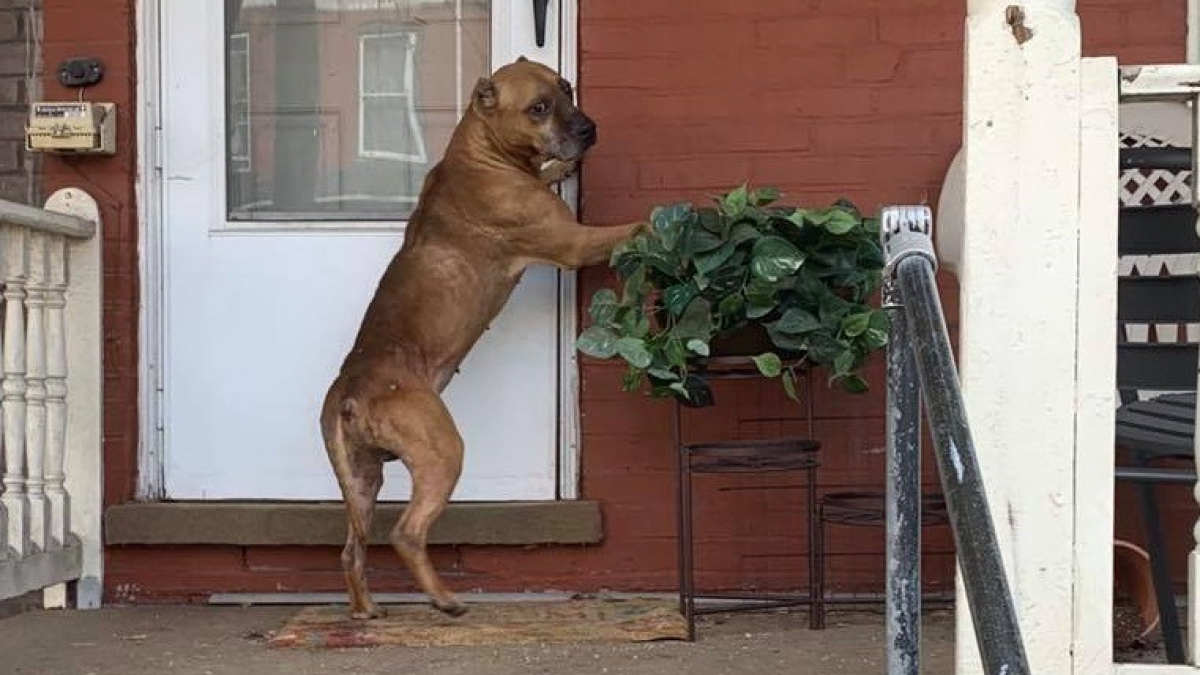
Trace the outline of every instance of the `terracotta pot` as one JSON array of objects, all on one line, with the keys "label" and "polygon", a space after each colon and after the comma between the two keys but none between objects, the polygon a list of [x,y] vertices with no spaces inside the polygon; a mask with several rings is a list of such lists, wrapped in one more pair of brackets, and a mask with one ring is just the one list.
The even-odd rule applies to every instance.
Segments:
[{"label": "terracotta pot", "polygon": [[1154,584],[1148,553],[1139,546],[1123,540],[1114,540],[1114,590],[1129,599],[1141,620],[1141,632],[1135,639],[1144,640],[1159,626],[1160,617],[1156,599]]}]

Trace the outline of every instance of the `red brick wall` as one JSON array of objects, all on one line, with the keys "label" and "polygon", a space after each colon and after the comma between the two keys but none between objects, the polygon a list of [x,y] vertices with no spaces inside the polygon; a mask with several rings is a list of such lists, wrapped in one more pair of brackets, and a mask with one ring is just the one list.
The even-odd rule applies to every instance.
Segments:
[{"label": "red brick wall", "polygon": [[[936,202],[943,173],[960,142],[963,3],[935,0],[694,3],[681,0],[652,3],[600,3],[583,6],[581,89],[586,110],[600,123],[602,140],[586,164],[582,191],[585,220],[604,222],[641,218],[653,204],[682,199],[698,200],[743,181],[780,186],[793,203],[825,202],[845,195],[869,211],[887,203]],[[610,513],[636,513],[622,534],[631,546],[659,542],[670,514],[667,500],[647,501],[646,494],[667,494],[670,485],[669,440],[664,407],[635,403],[618,391],[619,367],[585,360],[583,372],[586,493],[604,500]],[[717,494],[723,482],[714,480],[698,498],[712,526],[702,538],[702,575],[719,583],[781,583],[803,563],[791,539],[798,515],[796,501],[774,492]],[[1135,3],[1124,0],[1083,0],[1079,5],[1087,55],[1116,54],[1123,63],[1179,62],[1184,58],[1185,6],[1181,0]],[[821,491],[881,486],[882,392],[878,386],[873,393],[858,399],[818,389],[816,435],[824,443]],[[831,586],[846,590],[877,589],[883,580],[878,566],[882,543],[878,530],[840,531],[830,535]],[[697,422],[708,432],[724,436],[776,431],[784,425],[757,422],[797,413],[769,388],[726,397],[730,408],[718,408]],[[933,531],[926,545],[927,582],[945,588],[952,580],[951,543],[944,533]],[[1190,531],[1196,508],[1186,496],[1169,504],[1173,531]],[[956,320],[956,289],[952,279],[941,279],[950,322]],[[584,297],[609,278],[606,270],[590,270],[584,277]],[[671,562],[665,554],[645,573],[650,584],[671,582],[656,573]],[[767,557],[745,545],[761,536],[769,539]],[[1134,518],[1123,517],[1121,532],[1138,539]],[[1137,515],[1132,503],[1122,495],[1121,513]],[[926,483],[936,483],[927,459]],[[1173,560],[1182,564],[1186,541]],[[871,381],[882,382],[877,367]]]},{"label": "red brick wall", "polygon": [[[651,3],[585,3],[582,8],[581,83],[583,105],[601,127],[601,141],[585,165],[582,191],[584,220],[607,222],[643,218],[654,204],[686,199],[699,201],[744,181],[781,187],[787,202],[815,206],[846,196],[868,212],[888,203],[933,202],[960,136],[963,4],[923,0],[796,3],[772,0],[693,3],[680,0]],[[674,584],[669,408],[619,392],[620,367],[585,359],[583,370],[584,493],[605,501],[607,516],[627,523],[610,529],[607,545],[645,549],[637,583],[665,588]],[[804,579],[806,529],[802,517],[802,490],[721,491],[781,480],[704,478],[697,486],[700,581],[715,585],[796,585]],[[823,442],[820,490],[882,488],[883,434],[881,365],[878,358],[871,368],[872,393],[856,398],[816,385],[816,435]],[[718,389],[718,407],[687,422],[690,437],[709,439],[803,432],[797,406],[786,401],[773,383],[744,383]],[[828,532],[829,584],[836,590],[878,590],[882,583],[882,529],[837,527]],[[951,543],[945,531],[931,530],[926,546],[927,582],[947,589],[952,579]],[[584,273],[584,298],[609,277],[606,270]],[[953,285],[943,284],[952,321],[956,311]],[[926,483],[937,482],[927,460]]]},{"label": "red brick wall", "polygon": [[[745,180],[780,186],[792,203],[821,203],[845,195],[869,211],[887,203],[936,200],[941,177],[959,141],[961,98],[961,26],[965,4],[959,0],[665,0],[581,2],[581,88],[584,105],[603,130],[583,177],[584,215],[590,221],[609,222],[640,218],[656,202],[699,199]],[[585,360],[583,367],[584,495],[605,502],[606,539],[602,546],[537,549],[459,547],[437,549],[434,557],[459,589],[667,589],[675,587],[669,410],[618,391],[619,368]],[[46,187],[79,183],[97,195],[105,215],[106,321],[105,479],[107,503],[131,500],[136,476],[136,231],[132,102],[134,91],[132,0],[46,0],[46,63],[71,55],[96,54],[108,64],[107,80],[91,95],[121,104],[118,157],[46,162]],[[335,548],[133,547],[109,549],[107,585],[110,600],[200,599],[212,591],[339,590],[342,583]],[[713,586],[793,586],[801,584],[805,530],[797,519],[800,491],[768,489],[717,492],[717,488],[762,485],[763,481],[711,479],[698,486],[701,582]],[[883,443],[879,363],[870,372],[876,392],[857,398],[819,389],[816,434],[825,445],[821,487],[878,486]],[[1126,62],[1181,61],[1184,29],[1183,0],[1083,0],[1080,5],[1088,54],[1117,53]],[[740,384],[718,390],[721,407],[689,417],[691,438],[797,432],[796,410],[772,387]],[[831,531],[832,585],[840,590],[877,590],[882,583],[880,531]],[[380,591],[411,589],[410,579],[388,551],[373,551],[372,585]],[[945,588],[951,578],[950,544],[944,532],[930,531],[927,574],[932,585]],[[583,302],[608,276],[603,270],[583,274]],[[942,280],[951,322],[957,314],[953,279]],[[47,95],[70,96],[47,80]],[[767,485],[795,485],[795,479],[773,478]]]},{"label": "red brick wall", "polygon": [[36,154],[26,152],[24,146],[24,129],[28,116],[28,104],[40,88],[40,73],[36,55],[37,28],[41,19],[41,0],[0,3],[0,197],[22,203],[37,203],[41,201],[37,182],[39,161]]},{"label": "red brick wall", "polygon": [[80,186],[97,199],[102,216],[104,282],[104,463],[105,499],[108,504],[132,497],[136,480],[138,408],[138,351],[138,225],[136,201],[136,123],[135,20],[132,0],[45,0],[44,5],[44,40],[41,51],[46,65],[43,83],[45,98],[73,100],[78,92],[60,86],[55,76],[57,64],[70,57],[93,56],[100,58],[106,67],[102,82],[84,92],[88,100],[117,103],[117,154],[113,157],[87,157],[65,158],[47,156],[43,164],[43,191],[48,194],[63,186]]},{"label": "red brick wall", "polygon": [[1186,3],[1180,0],[1080,0],[1078,10],[1081,19],[1084,54],[1088,56],[1114,55],[1121,64],[1181,63],[1185,61],[1186,43]]}]

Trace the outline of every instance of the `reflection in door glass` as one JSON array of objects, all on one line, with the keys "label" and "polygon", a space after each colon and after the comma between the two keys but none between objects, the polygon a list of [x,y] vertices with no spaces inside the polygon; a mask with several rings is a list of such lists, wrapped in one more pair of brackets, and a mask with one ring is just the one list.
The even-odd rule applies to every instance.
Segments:
[{"label": "reflection in door glass", "polygon": [[426,173],[440,156],[476,80],[486,74],[489,60],[490,10],[488,0],[226,0],[226,161],[228,218],[232,220],[402,220],[410,215]]}]

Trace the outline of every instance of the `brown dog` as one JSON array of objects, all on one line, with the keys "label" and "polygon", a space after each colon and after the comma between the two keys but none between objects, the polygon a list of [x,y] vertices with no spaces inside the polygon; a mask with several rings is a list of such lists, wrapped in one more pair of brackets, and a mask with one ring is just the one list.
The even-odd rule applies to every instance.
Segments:
[{"label": "brown dog", "polygon": [[355,341],[325,399],[321,421],[326,447],[347,506],[348,534],[342,558],[354,618],[369,618],[383,614],[370,597],[365,578],[365,549],[386,460],[401,459],[412,476],[411,502],[390,534],[390,541],[437,608],[453,616],[466,610],[441,582],[426,552],[427,533],[445,506],[460,475],[464,444],[440,395],[464,357],[505,304],[527,265],[547,262],[567,269],[604,262],[615,244],[631,235],[638,224],[599,228],[581,226],[546,182],[562,179],[596,138],[595,124],[574,105],[570,85],[549,68],[523,59],[478,82],[469,108],[453,134],[442,160],[427,176],[402,247],[384,273]]}]

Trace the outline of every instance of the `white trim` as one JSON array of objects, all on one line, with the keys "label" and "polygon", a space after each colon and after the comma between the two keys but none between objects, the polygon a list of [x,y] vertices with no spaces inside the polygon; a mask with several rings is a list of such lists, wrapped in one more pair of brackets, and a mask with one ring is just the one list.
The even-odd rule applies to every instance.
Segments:
[{"label": "white trim", "polygon": [[1200,63],[1200,0],[1187,0],[1187,16],[1186,51],[1186,59],[1188,63]]},{"label": "white trim", "polygon": [[1115,664],[1112,672],[1116,675],[1196,675],[1197,671],[1196,667],[1189,665],[1147,664]]},{"label": "white trim", "polygon": [[[547,30],[545,46],[539,47],[526,41],[525,37],[534,35],[533,14],[530,3],[525,0],[515,0],[504,2],[492,1],[491,8],[491,35],[490,68],[491,72],[521,56],[557,68],[560,56],[560,37],[555,30]],[[562,11],[561,5],[569,1],[574,3],[578,0],[559,0],[548,4],[546,21],[548,26],[558,25]],[[504,20],[496,19],[503,14]]]},{"label": "white trim", "polygon": [[464,112],[463,101],[463,63],[462,20],[463,16],[462,7],[462,0],[455,0],[453,14],[455,32],[455,80],[456,84],[455,97],[455,104],[456,118],[461,119]]},{"label": "white trim", "polygon": [[1072,672],[1076,675],[1092,675],[1113,662],[1112,616],[1113,596],[1114,467],[1115,462],[1114,433],[1117,333],[1102,328],[1112,325],[1116,314],[1118,250],[1117,246],[1119,186],[1111,168],[1118,165],[1117,63],[1113,57],[1083,58],[1080,65],[1079,214],[1078,255],[1075,389],[1076,401],[1074,462],[1073,571]]},{"label": "white trim", "polygon": [[136,9],[138,21],[136,97],[137,105],[136,123],[137,161],[138,174],[136,182],[139,247],[139,287],[140,299],[138,347],[139,358],[138,377],[139,416],[137,499],[159,499],[164,495],[163,426],[162,422],[163,394],[161,375],[163,336],[162,286],[163,281],[161,229],[163,188],[161,134],[161,101],[160,0],[139,0]]},{"label": "white trim", "polygon": [[[578,353],[574,346],[578,329],[577,313],[578,295],[577,272],[563,270],[559,275],[559,399],[558,495],[561,500],[579,499],[582,447],[580,438],[581,400]],[[578,0],[560,0],[559,38],[560,42],[560,74],[578,90]],[[574,213],[578,213],[579,186],[577,177],[573,177],[562,184],[561,194]]]},{"label": "white trim", "polygon": [[[422,163],[427,160],[425,144],[415,108],[415,55],[418,36],[415,30],[366,33],[359,36],[358,43],[358,155],[363,158],[391,160],[399,162]],[[416,146],[416,153],[404,153],[381,150],[370,150],[366,148],[366,102],[367,98],[395,98],[404,100],[406,111],[405,117]],[[407,91],[401,92],[375,93],[368,94],[365,90],[365,63],[366,45],[368,40],[397,39],[406,38],[406,45],[404,61],[404,81]]]}]

